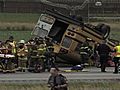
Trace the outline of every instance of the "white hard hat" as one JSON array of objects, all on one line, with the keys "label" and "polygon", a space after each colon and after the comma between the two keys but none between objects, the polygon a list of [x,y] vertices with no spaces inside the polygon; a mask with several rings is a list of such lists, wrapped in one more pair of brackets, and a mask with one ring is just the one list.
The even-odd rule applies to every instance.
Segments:
[{"label": "white hard hat", "polygon": [[20,40],[19,44],[20,43],[23,43],[24,45],[25,41],[26,40]]},{"label": "white hard hat", "polygon": [[77,67],[81,67],[81,65],[76,65]]}]

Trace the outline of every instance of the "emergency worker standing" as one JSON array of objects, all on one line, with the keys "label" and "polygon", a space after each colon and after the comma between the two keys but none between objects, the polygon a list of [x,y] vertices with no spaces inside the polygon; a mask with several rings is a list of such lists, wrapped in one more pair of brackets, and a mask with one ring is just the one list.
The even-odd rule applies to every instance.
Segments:
[{"label": "emergency worker standing", "polygon": [[[6,72],[10,72],[14,71],[14,67],[15,69],[14,64],[14,57],[15,57],[12,52],[12,47],[9,42],[11,41],[7,40],[6,41],[2,47],[3,48],[2,53],[3,55],[4,53],[3,62],[4,67],[3,70],[4,74]],[[8,55],[8,56],[7,57],[7,55]]]},{"label": "emergency worker standing", "polygon": [[11,55],[12,53],[15,57],[14,56],[14,61],[15,67],[18,67],[18,63],[17,52],[17,42],[15,41],[13,36],[10,36],[8,40],[8,42],[11,47],[10,46],[11,51]]},{"label": "emergency worker standing", "polygon": [[16,54],[16,41],[15,41],[13,36],[10,36],[8,40],[8,42],[11,46],[11,48],[12,50],[11,49],[12,54]]},{"label": "emergency worker standing", "polygon": [[120,44],[117,44],[114,48],[114,56],[113,61],[115,65],[115,68],[113,73],[117,74],[119,70],[120,57]]},{"label": "emergency worker standing", "polygon": [[38,72],[44,71],[44,62],[45,58],[44,54],[46,51],[46,44],[45,44],[43,39],[41,38],[37,38],[33,41],[36,43],[32,44],[31,42],[32,45],[30,49],[29,56],[29,60],[28,61],[29,65],[28,65],[30,73],[31,71]]},{"label": "emergency worker standing", "polygon": [[38,47],[38,50],[40,55],[44,55],[44,54],[46,50],[46,44],[45,43],[41,43]]},{"label": "emergency worker standing", "polygon": [[37,69],[39,69],[39,62],[40,64],[39,60],[40,62],[39,58],[40,58],[38,54],[38,46],[36,45],[32,45],[30,51],[29,49],[29,54],[28,67],[30,72],[34,71],[35,72],[39,72],[41,71]]},{"label": "emergency worker standing", "polygon": [[54,63],[56,58],[56,56],[54,52],[54,49],[53,44],[50,38],[46,37],[45,40],[46,38],[46,54],[45,52],[46,59],[45,64],[45,68],[48,69],[49,72],[51,67],[56,67]]},{"label": "emergency worker standing", "polygon": [[25,71],[25,69],[27,66],[27,58],[28,50],[26,44],[25,46],[25,41],[24,40],[20,40],[17,50],[18,62],[19,69]]},{"label": "emergency worker standing", "polygon": [[67,84],[68,84],[66,77],[61,74],[57,73],[59,72],[59,70],[55,68],[51,68],[50,71],[51,75],[48,80],[48,87],[52,88],[49,90],[68,90]]},{"label": "emergency worker standing", "polygon": [[45,64],[44,64],[46,57],[45,56],[46,48],[46,44],[45,43],[41,43],[39,46],[38,50],[39,60],[41,67],[42,70],[45,71]]},{"label": "emergency worker standing", "polygon": [[89,57],[91,50],[89,47],[89,43],[88,42],[84,42],[80,48],[80,52],[81,60],[81,64],[84,68],[84,64],[88,62],[89,58]]},{"label": "emergency worker standing", "polygon": [[106,65],[108,60],[109,54],[111,51],[110,47],[106,45],[106,41],[102,41],[102,45],[101,43],[96,49],[100,58],[101,70],[101,72],[106,72],[105,69],[106,69]]}]

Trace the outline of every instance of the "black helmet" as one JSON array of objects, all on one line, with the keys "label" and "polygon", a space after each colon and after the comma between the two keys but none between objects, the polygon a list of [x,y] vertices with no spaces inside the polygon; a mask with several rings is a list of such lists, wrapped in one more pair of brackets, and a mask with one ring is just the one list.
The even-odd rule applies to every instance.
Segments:
[{"label": "black helmet", "polygon": [[15,37],[11,36],[10,35],[9,40],[13,40],[14,38]]}]

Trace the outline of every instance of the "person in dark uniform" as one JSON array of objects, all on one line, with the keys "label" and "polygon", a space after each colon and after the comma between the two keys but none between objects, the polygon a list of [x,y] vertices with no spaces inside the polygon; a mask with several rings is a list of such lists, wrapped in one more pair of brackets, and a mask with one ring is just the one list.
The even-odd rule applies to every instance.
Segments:
[{"label": "person in dark uniform", "polygon": [[106,69],[106,65],[108,60],[109,54],[111,51],[110,47],[106,45],[106,41],[104,39],[102,43],[102,44],[99,45],[96,49],[100,58],[101,70],[101,72],[106,72],[105,69]]},{"label": "person in dark uniform", "polygon": [[48,80],[48,86],[50,89],[51,90],[68,90],[67,84],[68,84],[66,77],[61,74],[57,73],[60,71],[56,68],[51,68],[50,71],[51,74]]}]

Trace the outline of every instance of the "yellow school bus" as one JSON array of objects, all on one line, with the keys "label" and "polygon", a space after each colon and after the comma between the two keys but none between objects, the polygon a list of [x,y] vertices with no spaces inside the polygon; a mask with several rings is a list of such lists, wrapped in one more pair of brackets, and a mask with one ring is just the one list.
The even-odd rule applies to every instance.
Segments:
[{"label": "yellow school bus", "polygon": [[82,43],[86,41],[87,38],[91,39],[90,43],[92,44],[90,45],[94,45],[95,42],[100,43],[102,43],[103,40],[106,40],[108,45],[112,48],[114,47],[114,43],[113,43],[107,39],[109,35],[110,31],[110,27],[107,25],[103,24],[96,26],[90,24],[86,24],[81,21],[79,21],[68,16],[66,16],[60,13],[51,11],[49,11],[51,10],[47,11],[42,14],[41,15],[32,33],[32,35],[38,36],[42,38],[48,37],[51,38],[54,45],[54,52],[57,53],[58,57],[59,57],[64,60],[70,63],[75,63],[77,64],[81,62],[79,52],[79,48]]}]

